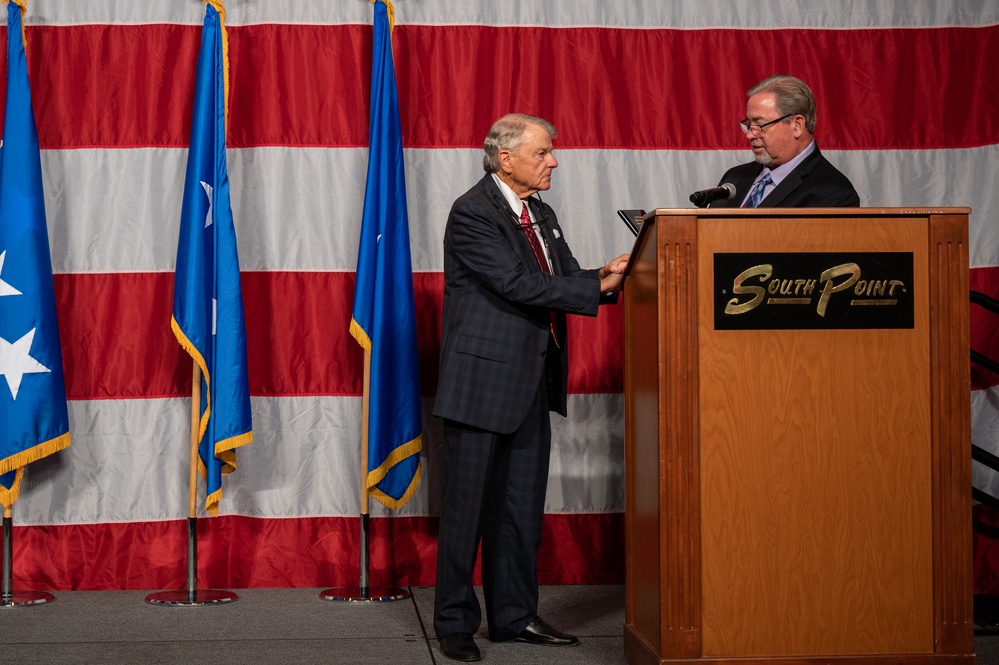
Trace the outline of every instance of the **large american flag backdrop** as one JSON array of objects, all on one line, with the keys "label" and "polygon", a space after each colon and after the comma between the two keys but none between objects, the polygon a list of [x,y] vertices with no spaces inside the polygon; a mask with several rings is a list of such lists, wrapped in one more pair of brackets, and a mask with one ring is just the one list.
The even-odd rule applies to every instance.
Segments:
[{"label": "large american flag backdrop", "polygon": [[[631,247],[632,236],[615,218],[616,208],[686,207],[689,192],[714,185],[726,167],[751,159],[737,121],[744,116],[747,87],[773,72],[793,73],[810,84],[818,100],[817,140],[826,156],[853,180],[866,206],[970,206],[971,286],[999,298],[999,3],[980,1],[803,0],[662,2],[658,0],[397,0],[394,48],[404,140],[425,423],[424,478],[414,499],[398,512],[372,505],[371,582],[433,585],[441,425],[429,416],[435,390],[442,288],[442,235],[450,203],[481,176],[481,143],[492,120],[514,109],[550,118],[560,131],[551,202],[582,265],[595,266]],[[73,446],[29,466],[15,514],[14,580],[16,588],[147,589],[182,587],[185,576],[190,363],[169,332],[173,277],[192,109],[194,72],[204,11],[201,1],[30,0],[26,15],[29,69],[40,142]],[[368,0],[227,0],[230,71],[229,175],[242,270],[255,441],[241,451],[237,471],[226,478],[219,517],[200,519],[199,586],[237,587],[350,585],[357,583],[362,354],[348,332],[367,159],[372,13]],[[570,418],[556,418],[540,575],[543,583],[623,582],[623,470],[622,310],[615,305],[595,319],[571,317]],[[975,442],[999,453],[999,377],[975,371],[972,400]],[[976,349],[999,357],[999,320],[973,308],[972,341]],[[975,483],[999,494],[999,480],[976,466]]]}]

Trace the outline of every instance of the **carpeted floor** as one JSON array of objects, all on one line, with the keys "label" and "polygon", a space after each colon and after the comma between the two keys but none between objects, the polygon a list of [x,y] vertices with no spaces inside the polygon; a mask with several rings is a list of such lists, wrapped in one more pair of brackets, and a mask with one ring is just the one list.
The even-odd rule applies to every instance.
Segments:
[{"label": "carpeted floor", "polygon": [[[390,602],[351,603],[320,600],[319,589],[238,589],[239,601],[210,607],[162,607],[145,603],[146,591],[111,591],[57,592],[55,602],[33,607],[0,608],[0,651],[8,662],[28,662],[39,665],[194,663],[209,665],[290,663],[427,664],[452,662],[442,656],[432,630],[433,588],[410,588],[411,598]],[[516,643],[492,644],[481,631],[477,639],[485,663],[520,665],[551,665],[564,663],[626,665],[623,653],[624,591],[622,586],[543,586],[540,613],[551,625],[580,636],[580,646],[555,649]],[[999,627],[993,635],[988,627],[981,627],[974,641],[979,665],[999,665]]]}]

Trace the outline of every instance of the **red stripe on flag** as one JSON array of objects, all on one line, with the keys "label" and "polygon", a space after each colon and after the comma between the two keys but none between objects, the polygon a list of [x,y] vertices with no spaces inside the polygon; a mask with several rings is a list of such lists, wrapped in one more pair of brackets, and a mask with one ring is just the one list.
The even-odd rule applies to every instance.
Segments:
[{"label": "red stripe on flag", "polygon": [[[54,277],[68,398],[75,399],[178,397],[190,394],[191,362],[178,345],[169,327],[173,294],[173,273],[120,273],[112,274],[59,274]],[[242,281],[247,333],[250,389],[253,396],[361,395],[363,353],[349,333],[354,283],[353,272],[243,272]],[[604,307],[599,318],[570,316],[569,343],[573,358],[568,388],[574,393],[618,392],[622,391],[621,306]],[[414,273],[422,394],[432,395],[436,393],[443,280],[441,272]]]},{"label": "red stripe on flag", "polygon": [[[521,109],[551,119],[560,130],[559,147],[700,149],[745,148],[745,140],[736,122],[745,116],[745,91],[768,73],[781,72],[799,76],[808,83],[817,97],[820,141],[825,149],[916,148],[974,146],[997,142],[999,126],[989,115],[999,102],[999,88],[989,66],[999,54],[999,26],[976,28],[848,30],[647,30],[570,28],[436,27],[399,30],[400,87],[405,119],[409,110],[407,146],[480,146],[491,121],[507,111]],[[966,101],[956,113],[962,118],[929,117],[947,91]]]},{"label": "red stripe on flag", "polygon": [[[177,397],[189,394],[190,364],[169,331],[173,277],[172,273],[119,273],[111,274],[59,274],[54,277],[68,395],[70,399]],[[361,395],[361,350],[348,333],[354,276],[346,272],[244,272],[242,277],[247,330],[251,393],[256,396]],[[569,316],[570,393],[621,392],[622,388],[622,313],[620,305],[604,306],[597,318]],[[422,393],[429,396],[436,392],[443,283],[441,273],[414,273]],[[971,348],[993,358],[999,358],[999,317],[973,305],[971,309]],[[999,300],[999,267],[971,269],[970,286]],[[975,390],[999,384],[999,377],[977,367],[972,374]]]},{"label": "red stripe on flag", "polygon": [[188,147],[193,109],[194,76],[202,29],[198,26],[158,24],[154,25],[113,25],[47,26],[27,28],[29,72],[41,148],[128,147]]},{"label": "red stripe on flag", "polygon": [[115,273],[111,274],[57,274],[53,276],[67,393],[68,399],[144,398],[189,395],[192,368],[190,358],[181,349],[170,329],[173,299],[173,273]]},{"label": "red stripe on flag", "polygon": [[[14,527],[13,585],[19,590],[77,590],[168,589],[183,588],[186,578],[186,521],[172,521]],[[198,582],[205,587],[238,588],[270,588],[340,586],[358,585],[358,517],[320,517],[273,519],[224,516],[198,521]],[[620,513],[596,514],[546,514],[538,563],[538,577],[542,584],[622,584],[624,579],[624,516]],[[428,517],[391,517],[370,520],[370,573],[372,584],[432,586],[435,582],[437,519]]]},{"label": "red stripe on flag", "polygon": [[[929,148],[978,146],[999,143],[999,127],[991,113],[999,104],[999,83],[990,68],[999,58],[999,26],[962,28],[813,30],[696,30],[399,25],[395,31],[395,54],[405,146],[410,147],[479,147],[491,121],[514,108],[549,117],[561,130],[561,148],[740,149],[746,144],[735,122],[745,115],[745,90],[767,72],[782,71],[800,76],[812,86],[818,101],[818,137],[824,149]],[[28,27],[30,69],[43,148],[157,146],[186,148],[190,125],[194,67],[200,35],[198,26],[136,24]],[[261,25],[230,27],[231,86],[230,147],[277,146],[366,146],[371,27],[360,25]]]}]

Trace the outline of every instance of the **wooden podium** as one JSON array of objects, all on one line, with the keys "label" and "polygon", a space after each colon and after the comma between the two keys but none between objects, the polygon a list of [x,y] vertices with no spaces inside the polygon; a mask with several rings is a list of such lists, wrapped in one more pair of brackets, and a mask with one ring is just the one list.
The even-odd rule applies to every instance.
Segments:
[{"label": "wooden podium", "polygon": [[658,210],[648,214],[634,249],[625,285],[626,593],[625,656],[632,665],[660,663],[760,664],[973,664],[967,209],[856,209]]}]

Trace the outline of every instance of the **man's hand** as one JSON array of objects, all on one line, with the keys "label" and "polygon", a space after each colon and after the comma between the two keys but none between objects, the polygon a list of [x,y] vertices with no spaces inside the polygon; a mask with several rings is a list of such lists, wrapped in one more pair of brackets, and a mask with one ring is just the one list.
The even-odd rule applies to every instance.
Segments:
[{"label": "man's hand", "polygon": [[601,293],[611,293],[619,290],[623,281],[623,274],[628,266],[629,254],[622,254],[599,269],[598,274],[600,281],[600,287]]}]

